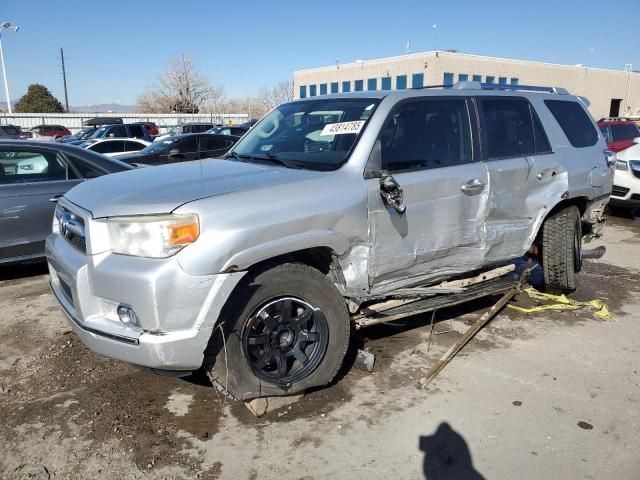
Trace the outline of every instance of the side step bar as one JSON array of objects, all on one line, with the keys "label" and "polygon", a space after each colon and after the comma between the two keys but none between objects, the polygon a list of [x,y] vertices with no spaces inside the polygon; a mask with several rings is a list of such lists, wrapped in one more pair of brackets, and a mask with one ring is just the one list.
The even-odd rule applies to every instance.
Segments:
[{"label": "side step bar", "polygon": [[[354,321],[357,329],[392,321],[412,315],[429,312],[456,305],[487,296],[500,294],[517,287],[519,283],[519,278],[510,272],[509,274],[476,283],[471,283],[460,292],[443,294],[421,298],[394,300],[361,308],[361,314],[354,316]],[[509,272],[513,271],[512,267]]]}]

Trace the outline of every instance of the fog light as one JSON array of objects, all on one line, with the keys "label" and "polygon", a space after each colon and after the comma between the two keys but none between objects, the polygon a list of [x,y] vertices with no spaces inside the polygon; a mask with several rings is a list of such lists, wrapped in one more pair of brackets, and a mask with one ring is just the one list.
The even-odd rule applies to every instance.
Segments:
[{"label": "fog light", "polygon": [[129,325],[137,325],[137,317],[133,309],[126,305],[120,304],[117,308],[117,313],[119,318],[122,323]]}]

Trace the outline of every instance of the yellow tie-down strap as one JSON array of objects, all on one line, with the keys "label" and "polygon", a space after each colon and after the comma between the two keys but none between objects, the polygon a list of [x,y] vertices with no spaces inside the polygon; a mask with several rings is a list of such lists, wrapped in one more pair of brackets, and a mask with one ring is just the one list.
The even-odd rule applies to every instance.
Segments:
[{"label": "yellow tie-down strap", "polygon": [[567,298],[565,295],[554,295],[537,291],[535,288],[527,288],[523,290],[531,298],[539,300],[547,300],[555,303],[536,306],[529,308],[521,307],[509,304],[508,307],[515,310],[526,314],[539,313],[548,310],[575,310],[587,307],[594,309],[594,316],[600,319],[610,321],[614,320],[608,308],[607,304],[600,300],[595,299],[587,302],[582,302]]}]

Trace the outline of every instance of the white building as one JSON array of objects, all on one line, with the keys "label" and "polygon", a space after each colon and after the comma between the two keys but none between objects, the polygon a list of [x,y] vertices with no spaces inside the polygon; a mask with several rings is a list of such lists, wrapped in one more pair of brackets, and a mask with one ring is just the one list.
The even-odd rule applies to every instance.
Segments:
[{"label": "white building", "polygon": [[361,60],[351,63],[294,71],[294,98],[301,98],[332,93],[373,90],[385,90],[415,88],[431,85],[449,85],[462,80],[479,81],[483,83],[514,84],[564,87],[572,94],[587,97],[591,102],[591,114],[596,117],[640,115],[640,73],[627,70],[612,70],[489,57],[441,51],[424,52],[371,60]]}]

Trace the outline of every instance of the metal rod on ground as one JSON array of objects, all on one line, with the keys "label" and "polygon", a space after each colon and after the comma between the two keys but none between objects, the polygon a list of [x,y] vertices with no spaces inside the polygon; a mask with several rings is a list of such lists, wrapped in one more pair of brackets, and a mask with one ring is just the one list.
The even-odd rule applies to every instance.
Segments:
[{"label": "metal rod on ground", "polygon": [[455,356],[477,333],[481,329],[492,320],[495,316],[514,296],[520,292],[530,273],[532,263],[530,259],[523,271],[517,284],[511,289],[505,292],[499,300],[472,326],[461,336],[458,340],[436,363],[428,372],[426,376],[426,381],[423,388],[427,386],[437,375]]}]

